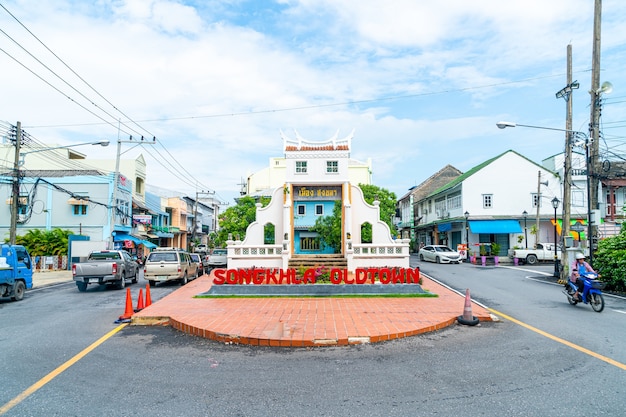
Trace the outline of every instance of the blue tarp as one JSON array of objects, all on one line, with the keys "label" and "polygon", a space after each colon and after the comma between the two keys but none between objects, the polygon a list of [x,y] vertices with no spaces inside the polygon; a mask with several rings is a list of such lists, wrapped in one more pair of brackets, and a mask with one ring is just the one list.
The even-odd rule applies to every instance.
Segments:
[{"label": "blue tarp", "polygon": [[522,229],[518,220],[485,220],[483,221],[469,221],[469,225],[471,232],[477,234],[498,234],[521,233]]},{"label": "blue tarp", "polygon": [[448,222],[446,223],[442,223],[438,224],[438,231],[441,232],[446,232],[451,230],[452,228],[452,223]]}]

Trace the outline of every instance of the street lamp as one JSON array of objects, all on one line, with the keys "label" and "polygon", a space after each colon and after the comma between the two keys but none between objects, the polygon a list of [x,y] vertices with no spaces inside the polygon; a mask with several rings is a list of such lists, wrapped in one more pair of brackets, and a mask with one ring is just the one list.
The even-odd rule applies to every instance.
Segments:
[{"label": "street lamp", "polygon": [[556,196],[551,200],[554,210],[554,277],[560,278],[560,273],[559,262],[557,254],[557,211],[560,201]]},{"label": "street lamp", "polygon": [[[593,250],[592,239],[593,233],[592,216],[591,212],[592,208],[591,190],[592,192],[591,184],[593,164],[591,163],[589,151],[590,139],[588,135],[583,132],[566,129],[536,126],[532,125],[517,124],[512,122],[501,121],[495,124],[499,129],[504,129],[508,127],[518,127],[516,126],[548,130],[559,131],[568,133],[566,147],[575,146],[580,146],[578,142],[572,144],[572,139],[575,138],[580,139],[584,141],[586,168],[587,202],[587,218],[588,224],[587,235],[589,250],[589,255],[590,263],[593,259]],[[565,169],[564,176],[564,180],[567,184],[571,182],[571,169]],[[570,210],[570,206],[564,205],[564,210]]]},{"label": "street lamp", "polygon": [[527,218],[528,214],[526,210],[524,210],[522,214],[524,219],[524,229],[525,245],[525,249],[528,249],[527,240]]},{"label": "street lamp", "polygon": [[104,141],[99,141],[82,143],[52,147],[42,148],[32,150],[25,152],[20,151],[19,156],[20,156],[19,161],[20,166],[24,165],[24,156],[29,154],[60,149],[64,149],[71,148],[78,146],[89,145],[99,145],[105,147],[109,145],[109,141],[103,140]]},{"label": "street lamp", "polygon": [[18,122],[15,158],[14,163],[14,176],[12,190],[13,195],[12,196],[11,213],[9,233],[9,244],[15,244],[17,231],[18,207],[20,168],[24,163],[24,159],[25,155],[33,153],[56,150],[57,149],[71,148],[76,146],[89,145],[109,146],[109,141],[99,141],[52,147],[37,149],[25,152],[21,152],[20,148],[21,138],[21,123]]},{"label": "street lamp", "polygon": [[464,214],[465,220],[466,240],[466,260],[469,259],[469,228],[468,226],[469,212],[466,211]]}]

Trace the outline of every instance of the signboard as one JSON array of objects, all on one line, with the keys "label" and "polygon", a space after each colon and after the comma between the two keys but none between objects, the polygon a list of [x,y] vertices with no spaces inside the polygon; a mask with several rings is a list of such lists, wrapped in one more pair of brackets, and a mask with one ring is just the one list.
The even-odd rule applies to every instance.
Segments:
[{"label": "signboard", "polygon": [[342,187],[340,186],[293,186],[293,196],[294,200],[340,200]]},{"label": "signboard", "polygon": [[152,216],[150,215],[133,215],[133,223],[140,224],[151,224],[152,218]]},{"label": "signboard", "polygon": [[461,259],[466,259],[467,257],[467,245],[465,244],[458,244],[457,247],[457,251],[459,254]]},{"label": "signboard", "polygon": [[575,224],[570,227],[570,230],[577,232],[582,232],[586,230],[586,227],[582,224],[580,222],[576,222]]}]

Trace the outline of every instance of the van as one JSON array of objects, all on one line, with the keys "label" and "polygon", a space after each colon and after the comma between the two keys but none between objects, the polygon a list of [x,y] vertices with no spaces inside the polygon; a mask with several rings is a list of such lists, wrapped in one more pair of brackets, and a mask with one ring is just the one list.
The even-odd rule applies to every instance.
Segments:
[{"label": "van", "polygon": [[144,278],[152,286],[159,282],[164,282],[176,280],[183,286],[189,281],[198,277],[198,268],[196,263],[192,261],[189,253],[183,250],[175,248],[158,248],[149,254],[145,261],[144,268]]}]

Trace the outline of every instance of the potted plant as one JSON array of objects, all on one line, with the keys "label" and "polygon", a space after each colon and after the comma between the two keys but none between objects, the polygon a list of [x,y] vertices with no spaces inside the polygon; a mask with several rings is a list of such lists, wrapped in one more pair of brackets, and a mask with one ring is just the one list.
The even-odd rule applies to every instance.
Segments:
[{"label": "potted plant", "polygon": [[485,244],[480,244],[479,251],[481,257],[482,265],[484,266],[486,265],[486,261],[487,249]]},{"label": "potted plant", "polygon": [[499,261],[499,254],[501,245],[495,242],[492,242],[491,245],[491,255],[495,257],[494,258],[495,265],[498,265]]}]

